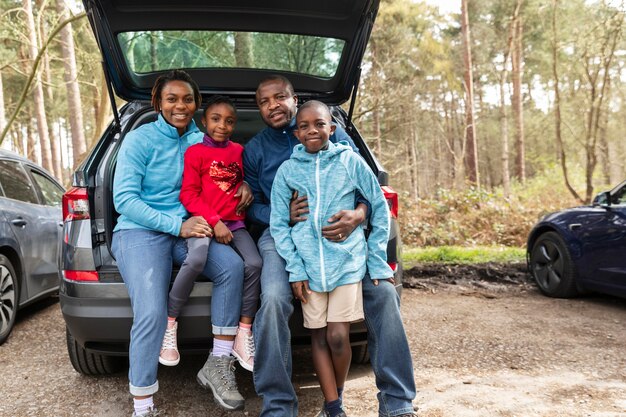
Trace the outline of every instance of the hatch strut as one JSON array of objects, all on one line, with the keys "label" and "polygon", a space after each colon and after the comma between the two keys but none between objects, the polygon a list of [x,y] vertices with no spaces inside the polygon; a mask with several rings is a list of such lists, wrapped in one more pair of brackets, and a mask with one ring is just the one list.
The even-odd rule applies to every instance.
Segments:
[{"label": "hatch strut", "polygon": [[[115,100],[115,97],[112,88],[111,78],[104,59],[102,59],[102,64],[105,80],[114,118],[114,131],[121,132],[121,126],[119,114]],[[95,22],[94,19],[99,19],[102,23],[104,20],[100,15],[98,6],[95,2],[91,1],[91,5],[89,8],[88,15],[98,45],[102,52],[103,57],[105,53],[102,42],[100,40],[101,35]],[[94,13],[99,15],[94,17]]]},{"label": "hatch strut", "polygon": [[351,100],[348,114],[346,124],[346,128],[348,131],[348,133],[352,133],[353,129],[352,120],[354,109],[358,93],[358,89],[360,81],[361,70],[361,66],[359,66],[357,73],[356,79],[354,84],[351,96]]}]

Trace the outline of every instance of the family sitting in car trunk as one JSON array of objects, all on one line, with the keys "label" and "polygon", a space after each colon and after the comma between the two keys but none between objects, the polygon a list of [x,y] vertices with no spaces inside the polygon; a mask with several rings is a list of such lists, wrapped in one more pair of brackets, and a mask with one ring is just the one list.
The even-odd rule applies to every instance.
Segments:
[{"label": "family sitting in car trunk", "polygon": [[[118,155],[113,188],[115,208],[120,215],[113,234],[112,249],[131,300],[133,312],[129,357],[129,387],[134,399],[134,417],[159,415],[152,398],[158,390],[157,371],[159,362],[172,367],[180,361],[176,340],[178,312],[188,297],[196,277],[201,274],[213,282],[211,309],[213,344],[209,357],[196,376],[199,383],[211,391],[216,402],[226,410],[242,410],[246,402],[237,389],[234,362],[253,372],[256,392],[263,400],[261,416],[297,416],[298,399],[291,381],[292,359],[289,319],[294,309],[293,298],[302,301],[305,327],[311,329],[313,361],[324,398],[320,416],[345,416],[342,400],[351,357],[349,323],[365,319],[368,331],[368,344],[377,386],[380,416],[413,416],[415,391],[411,355],[400,315],[399,299],[385,255],[390,226],[388,207],[374,174],[361,158],[350,136],[339,126],[334,126],[328,106],[312,100],[297,108],[298,99],[289,80],[277,75],[262,79],[256,91],[256,104],[267,127],[256,134],[244,147],[229,140],[238,120],[234,104],[226,97],[211,97],[201,119],[207,133],[202,133],[192,119],[202,103],[199,88],[185,71],[175,70],[159,77],[152,90],[152,104],[159,118],[126,134]],[[244,220],[264,227],[256,243],[245,228]],[[172,264],[182,265],[170,291]],[[367,240],[362,226],[366,220],[369,226]]]}]

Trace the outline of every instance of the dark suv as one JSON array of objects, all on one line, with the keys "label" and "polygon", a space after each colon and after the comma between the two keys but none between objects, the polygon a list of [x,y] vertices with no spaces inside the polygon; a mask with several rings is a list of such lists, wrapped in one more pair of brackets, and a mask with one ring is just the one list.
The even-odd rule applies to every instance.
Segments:
[{"label": "dark suv", "polygon": [[[85,0],[85,8],[100,48],[114,110],[114,120],[74,175],[72,188],[63,197],[64,234],[59,262],[61,278],[60,302],[67,329],[67,344],[71,362],[78,372],[91,375],[106,374],[118,370],[128,350],[132,313],[127,292],[110,249],[112,232],[117,216],[112,199],[112,179],[121,142],[129,131],[157,118],[150,104],[151,88],[157,76],[173,68],[184,68],[198,83],[204,98],[214,94],[228,95],[238,107],[238,120],[233,139],[243,144],[264,127],[255,102],[255,90],[259,81],[270,74],[283,74],[293,82],[301,102],[311,99],[321,100],[331,106],[335,122],[343,126],[353,139],[363,157],[376,174],[388,200],[393,218],[387,259],[394,270],[397,289],[401,290],[402,270],[399,257],[400,241],[396,220],[398,209],[397,195],[388,185],[388,175],[378,163],[351,121],[352,106],[347,114],[339,105],[355,98],[360,75],[360,65],[378,8],[378,1],[358,0],[347,2],[292,2],[222,1],[153,2],[98,0]],[[178,334],[180,350],[206,352],[210,346],[210,308],[212,283],[199,278],[180,317]],[[366,325],[353,326],[351,338],[356,362],[368,361]],[[294,344],[307,344],[310,338],[302,326],[301,312],[297,309],[291,323]],[[128,103],[118,110],[113,99],[113,91]]]}]

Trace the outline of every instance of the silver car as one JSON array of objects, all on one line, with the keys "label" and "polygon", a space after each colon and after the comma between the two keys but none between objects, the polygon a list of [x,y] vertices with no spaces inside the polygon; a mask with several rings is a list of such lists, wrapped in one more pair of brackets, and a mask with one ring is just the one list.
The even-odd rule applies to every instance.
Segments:
[{"label": "silver car", "polygon": [[42,168],[12,152],[0,150],[0,344],[4,343],[13,329],[18,309],[57,292],[59,287],[57,260],[58,247],[63,225],[61,206],[64,188]]}]

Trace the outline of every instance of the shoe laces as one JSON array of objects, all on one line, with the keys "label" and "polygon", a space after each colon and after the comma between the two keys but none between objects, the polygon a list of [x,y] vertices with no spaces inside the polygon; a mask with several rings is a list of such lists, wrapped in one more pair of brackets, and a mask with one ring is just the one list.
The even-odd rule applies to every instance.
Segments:
[{"label": "shoe laces", "polygon": [[224,386],[229,390],[237,390],[237,386],[235,376],[235,368],[234,364],[235,358],[227,356],[217,357],[216,365],[217,371]]},{"label": "shoe laces", "polygon": [[170,349],[175,350],[177,349],[176,338],[176,327],[171,327],[173,328],[168,328],[166,329],[162,345],[162,349]]},{"label": "shoe laces", "polygon": [[246,335],[245,339],[244,348],[247,355],[250,356],[254,357],[255,355],[255,346],[253,337],[251,333],[248,335]]}]

